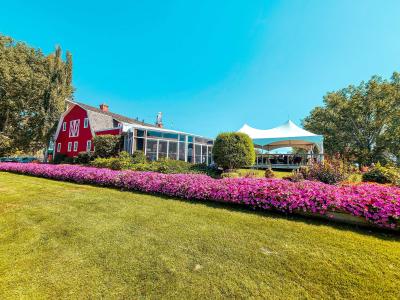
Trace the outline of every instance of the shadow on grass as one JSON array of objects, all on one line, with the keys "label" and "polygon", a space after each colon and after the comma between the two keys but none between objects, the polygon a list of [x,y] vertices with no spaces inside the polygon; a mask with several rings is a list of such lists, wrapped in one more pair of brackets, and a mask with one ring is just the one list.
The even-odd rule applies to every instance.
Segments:
[{"label": "shadow on grass", "polygon": [[[380,239],[392,241],[400,242],[400,232],[396,232],[388,229],[365,225],[355,225],[335,220],[331,220],[321,216],[304,216],[294,213],[287,213],[271,210],[254,209],[240,204],[224,202],[216,202],[209,200],[201,200],[185,199],[157,194],[151,194],[163,199],[163,200],[178,201],[195,205],[204,205],[212,208],[245,213],[259,216],[263,218],[271,218],[282,219],[314,226],[328,226],[343,231],[350,231],[356,233],[375,237]],[[120,190],[123,192],[128,192],[145,195],[149,195],[149,193],[139,192],[140,191]]]},{"label": "shadow on grass", "polygon": [[[350,231],[359,234],[371,236],[384,240],[400,242],[400,232],[378,227],[372,225],[356,225],[336,220],[332,220],[322,216],[304,216],[297,213],[287,213],[271,210],[254,209],[240,204],[225,202],[219,202],[208,200],[185,199],[156,193],[149,193],[133,190],[124,189],[113,187],[102,186],[91,184],[77,183],[69,181],[60,181],[63,183],[109,189],[116,190],[123,192],[133,193],[141,195],[151,195],[156,196],[164,200],[175,201],[196,205],[204,205],[212,208],[239,212],[256,215],[265,218],[273,218],[282,219],[314,226],[329,226],[338,230],[345,231]],[[15,175],[30,177],[35,177],[41,179],[61,182],[58,180],[33,176],[29,175],[9,172]]]}]

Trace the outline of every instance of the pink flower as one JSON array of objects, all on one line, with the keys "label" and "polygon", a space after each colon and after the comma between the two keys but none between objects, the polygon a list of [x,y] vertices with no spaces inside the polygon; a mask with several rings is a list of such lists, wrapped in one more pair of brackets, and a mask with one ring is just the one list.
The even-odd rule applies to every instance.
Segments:
[{"label": "pink flower", "polygon": [[241,204],[254,209],[273,210],[285,212],[311,212],[330,216],[329,212],[335,211],[342,212],[361,217],[378,226],[395,229],[400,227],[400,188],[373,184],[368,184],[333,186],[317,182],[305,181],[296,183],[278,179],[250,178],[229,178],[218,180],[205,175],[193,174],[166,174],[147,172],[118,171],[73,165],[67,165],[0,163],[0,171],[6,171],[59,180],[121,188],[129,190],[160,194],[187,199],[194,199],[202,201],[215,201]]}]

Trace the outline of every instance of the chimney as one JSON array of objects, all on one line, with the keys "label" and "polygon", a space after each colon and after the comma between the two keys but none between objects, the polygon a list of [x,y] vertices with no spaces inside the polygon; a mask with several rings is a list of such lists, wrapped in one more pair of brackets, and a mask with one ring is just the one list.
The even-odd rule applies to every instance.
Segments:
[{"label": "chimney", "polygon": [[109,106],[107,104],[103,103],[100,105],[100,110],[102,110],[104,112],[108,112],[109,110]]},{"label": "chimney", "polygon": [[155,122],[156,127],[161,128],[163,128],[162,118],[162,114],[160,111],[157,115],[156,120],[156,124]]}]

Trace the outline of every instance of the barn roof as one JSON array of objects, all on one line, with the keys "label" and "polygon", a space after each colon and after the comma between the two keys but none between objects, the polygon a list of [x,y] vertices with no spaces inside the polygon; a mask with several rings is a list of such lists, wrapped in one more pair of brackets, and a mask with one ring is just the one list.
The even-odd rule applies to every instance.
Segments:
[{"label": "barn roof", "polygon": [[69,103],[78,105],[87,111],[91,122],[91,125],[95,131],[100,130],[106,128],[110,128],[114,127],[113,122],[114,119],[120,122],[125,123],[142,125],[143,126],[156,127],[155,125],[139,121],[139,120],[128,117],[108,111],[104,111],[100,109],[80,102],[76,102],[71,100],[67,100]]}]

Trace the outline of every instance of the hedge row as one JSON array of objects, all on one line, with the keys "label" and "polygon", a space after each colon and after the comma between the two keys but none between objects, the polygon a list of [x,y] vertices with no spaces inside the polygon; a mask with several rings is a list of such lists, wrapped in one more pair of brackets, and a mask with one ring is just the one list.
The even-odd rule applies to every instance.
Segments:
[{"label": "hedge row", "polygon": [[193,174],[164,174],[148,172],[118,171],[71,165],[60,165],[4,163],[0,163],[0,171],[6,171],[72,182],[91,184],[166,195],[187,199],[206,200],[241,204],[253,208],[268,210],[276,210],[288,213],[302,212],[325,215],[331,212],[341,212],[362,218],[375,225],[386,228],[399,229],[400,205],[400,189],[396,187],[371,184],[333,186],[318,182],[305,181],[301,182],[291,182],[279,179],[231,178],[217,180],[205,175]]}]

